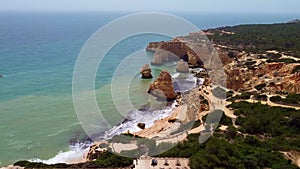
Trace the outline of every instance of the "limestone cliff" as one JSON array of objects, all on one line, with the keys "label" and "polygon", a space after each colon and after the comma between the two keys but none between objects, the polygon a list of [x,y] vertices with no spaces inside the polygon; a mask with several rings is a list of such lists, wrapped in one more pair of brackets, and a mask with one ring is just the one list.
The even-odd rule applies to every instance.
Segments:
[{"label": "limestone cliff", "polygon": [[167,42],[153,42],[149,43],[146,49],[146,50],[155,52],[154,56],[154,60],[150,64],[157,65],[161,65],[167,61],[183,59],[184,60],[188,63],[189,67],[193,68],[198,67],[202,67],[203,65],[202,61],[201,61],[199,56],[192,50],[183,42],[179,41],[178,39],[174,39],[174,40]]},{"label": "limestone cliff", "polygon": [[299,63],[293,63],[287,64],[282,62],[268,63],[263,63],[263,62],[258,65],[252,65],[252,69],[246,68],[244,64],[240,64],[239,66],[230,66],[230,64],[224,66],[225,71],[227,76],[227,88],[232,89],[236,91],[248,91],[252,89],[256,86],[260,84],[266,84],[266,87],[263,88],[264,91],[269,92],[275,92],[300,93],[300,74],[296,71],[300,65]]},{"label": "limestone cliff", "polygon": [[296,73],[291,76],[286,78],[284,82],[282,84],[284,92],[285,91],[291,93],[300,93],[300,72],[298,72]]}]

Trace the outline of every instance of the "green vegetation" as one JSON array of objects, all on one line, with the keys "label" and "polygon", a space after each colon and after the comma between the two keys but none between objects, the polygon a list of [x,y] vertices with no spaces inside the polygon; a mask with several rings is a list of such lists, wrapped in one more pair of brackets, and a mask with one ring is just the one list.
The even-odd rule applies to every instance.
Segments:
[{"label": "green vegetation", "polygon": [[136,148],[138,149],[130,150],[123,150],[119,153],[123,156],[128,157],[132,157],[137,158],[145,154],[145,150],[141,148]]},{"label": "green vegetation", "polygon": [[273,96],[270,98],[270,102],[271,101],[275,103],[287,105],[295,105],[299,106],[300,102],[300,94],[288,94],[286,98],[282,98],[279,96]]},{"label": "green vegetation", "polygon": [[[219,122],[219,126],[222,125],[232,125],[232,121],[231,118],[228,117],[223,114],[225,113],[221,110],[218,110],[218,109],[210,113],[210,120],[207,120],[208,115],[206,115],[201,119],[206,123],[210,123],[210,124],[212,123]],[[219,119],[220,117],[220,121]]]},{"label": "green vegetation", "polygon": [[112,167],[126,167],[132,165],[133,161],[131,158],[124,157],[108,152],[106,152],[100,156],[97,160],[93,162],[94,164],[103,168]]},{"label": "green vegetation", "polygon": [[288,64],[291,63],[298,63],[300,62],[293,59],[287,58],[284,58],[280,59],[269,59],[265,61],[269,63],[274,62],[283,62]]},{"label": "green vegetation", "polygon": [[[263,53],[268,50],[278,50],[279,52],[283,52],[295,56],[300,57],[300,23],[283,23],[281,24],[271,24],[249,25],[244,25],[229,27],[225,27],[209,30],[215,34],[213,35],[207,36],[211,39],[213,39],[214,43],[232,47],[233,48],[241,51],[243,50],[247,52],[259,53]],[[234,32],[234,34],[221,34],[221,30],[230,32]],[[277,56],[274,53],[274,57],[267,57],[271,59],[279,58],[281,56]]]},{"label": "green vegetation", "polygon": [[268,97],[268,96],[264,94],[262,95],[258,94],[254,94],[253,97],[255,100],[263,101],[267,101]]},{"label": "green vegetation", "polygon": [[249,93],[245,92],[247,93],[242,93],[242,94],[237,96],[237,99],[244,100],[250,99],[251,95],[251,93]]},{"label": "green vegetation", "polygon": [[261,91],[265,86],[266,88],[266,84],[264,83],[257,85],[255,87],[256,90]]},{"label": "green vegetation", "polygon": [[267,53],[266,56],[267,59],[279,59],[282,55],[278,53]]},{"label": "green vegetation", "polygon": [[300,65],[298,66],[296,66],[292,72],[292,74],[297,73],[295,72],[300,72]]},{"label": "green vegetation", "polygon": [[[263,168],[267,168],[280,169],[285,168],[296,169],[297,167],[291,164],[290,165],[290,161],[284,159],[282,155],[278,152],[272,152],[272,150],[268,148],[257,148],[248,144],[256,141],[251,141],[250,138],[236,137],[233,143],[230,143],[224,138],[213,136],[208,141],[203,144],[199,144],[198,139],[200,135],[189,135],[188,139],[189,140],[179,144],[170,150],[164,153],[159,155],[159,157],[179,157],[190,158],[190,165],[192,169],[212,169],[219,168],[244,169]],[[258,142],[260,143],[260,140],[255,140]]]},{"label": "green vegetation", "polygon": [[61,164],[49,165],[42,163],[37,163],[26,161],[19,161],[17,162],[13,165],[20,166],[27,168],[67,168],[71,166],[66,164]]},{"label": "green vegetation", "polygon": [[278,96],[272,96],[271,98],[270,96],[270,101],[277,103],[275,102],[281,102],[282,101],[282,97]]},{"label": "green vegetation", "polygon": [[295,105],[297,104],[298,105],[300,101],[300,94],[288,94],[286,98],[287,99],[282,100],[286,103],[289,104],[294,104],[292,105],[296,104]]},{"label": "green vegetation", "polygon": [[234,94],[234,92],[230,90],[230,92],[229,90],[226,94],[226,98],[229,98],[233,96]]},{"label": "green vegetation", "polygon": [[291,137],[295,135],[300,132],[300,128],[296,126],[291,125],[291,117],[296,116],[300,112],[293,109],[282,108],[278,107],[269,107],[258,103],[252,104],[245,102],[237,102],[239,103],[234,103],[230,106],[235,109],[235,114],[240,117],[236,120],[236,124],[240,126],[239,130],[244,133],[255,135],[261,135],[273,137],[276,136],[287,136]]},{"label": "green vegetation", "polygon": [[21,166],[27,168],[99,168],[118,167],[127,167],[132,165],[133,161],[131,158],[122,157],[115,154],[109,152],[105,152],[95,161],[77,164],[57,164],[49,165],[41,163],[30,162],[26,161],[20,161],[15,163],[14,165]]},{"label": "green vegetation", "polygon": [[[212,137],[202,144],[199,144],[199,135],[195,134],[189,135],[187,140],[175,146],[169,143],[163,143],[156,147],[154,140],[141,139],[137,139],[137,144],[140,149],[129,151],[124,151],[120,154],[130,155],[134,154],[137,156],[142,155],[139,153],[145,151],[144,147],[155,147],[149,152],[149,156],[157,154],[163,150],[170,149],[162,154],[157,155],[157,157],[177,157],[190,158],[190,165],[192,169],[213,169],[217,168],[246,169],[258,169],[262,168],[283,169],[297,169],[298,167],[292,164],[290,160],[285,159],[280,151],[288,151],[293,150],[300,151],[300,111],[290,108],[272,107],[257,103],[239,102],[235,102],[227,107],[234,109],[234,114],[239,116],[235,123],[241,127],[237,128],[234,127],[230,118],[223,116],[220,121],[219,125],[223,124],[229,126],[226,131],[216,130]],[[47,165],[39,163],[33,163],[22,161],[15,164],[29,168],[59,168],[63,167],[76,168],[80,167],[85,168],[110,167],[123,167],[132,165],[132,159],[122,157],[106,152],[95,161],[81,164],[71,165],[62,164],[52,165]],[[215,110],[212,115],[213,119],[218,117],[218,114],[223,113],[221,110]],[[299,95],[291,95],[290,98],[297,98]],[[207,116],[202,119],[206,120]]]},{"label": "green vegetation", "polygon": [[246,92],[244,93],[239,94],[241,95],[237,95],[226,100],[230,101],[241,100],[245,100],[250,99],[250,98],[252,94],[253,93]]},{"label": "green vegetation", "polygon": [[[284,156],[278,151],[300,150],[300,137],[298,133],[300,132],[300,112],[293,109],[289,109],[277,107],[271,107],[257,103],[237,102],[229,106],[234,109],[235,114],[239,115],[237,124],[241,127],[237,129],[233,127],[231,122],[227,121],[226,123],[229,127],[226,132],[218,131],[207,141],[203,144],[199,144],[199,135],[189,135],[188,140],[175,146],[174,148],[158,156],[162,157],[181,157],[190,158],[190,165],[192,169],[202,169],[224,168],[243,169],[264,168],[280,169],[282,168],[295,169],[298,167],[282,157]],[[247,134],[247,136],[237,133],[239,132]]]}]

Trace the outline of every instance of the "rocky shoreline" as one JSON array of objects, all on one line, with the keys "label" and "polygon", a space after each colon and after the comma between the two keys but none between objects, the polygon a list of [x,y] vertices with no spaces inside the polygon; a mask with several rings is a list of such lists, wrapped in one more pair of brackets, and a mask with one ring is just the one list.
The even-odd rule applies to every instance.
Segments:
[{"label": "rocky shoreline", "polygon": [[[183,94],[184,93],[176,93],[173,85],[174,81],[169,72],[162,70],[156,80],[151,83],[147,92],[157,98],[158,101],[167,103],[175,101],[175,107],[173,107],[169,116],[159,120],[156,120],[152,126],[146,126],[142,123],[137,123],[141,131],[131,133],[130,130],[126,133],[137,137],[156,140],[156,144],[163,143],[173,143],[175,144],[186,139],[188,133],[192,126],[189,125],[185,128],[181,128],[187,124],[193,124],[196,121],[200,121],[199,117],[202,117],[201,113],[209,110],[209,100],[206,100],[200,93],[200,87],[196,80],[195,87],[191,88]],[[202,73],[193,71],[189,72],[194,68],[202,68],[203,71],[202,62],[199,63],[198,56],[186,47],[183,42],[173,42],[178,40],[174,40],[171,42],[149,43],[147,50],[154,51],[154,61],[150,63],[153,65],[161,65],[167,62],[177,60],[176,71],[181,74],[187,74],[183,77],[188,77],[187,75],[193,76],[195,79],[203,78],[206,73]],[[98,156],[107,151],[107,149],[101,149],[100,145],[104,143],[101,141],[93,144],[91,147],[87,156],[89,160],[96,159]],[[146,64],[139,70],[143,78],[152,78],[150,65]],[[114,144],[122,147],[127,151],[131,151],[135,144],[130,143],[126,145],[114,143]],[[174,53],[180,56],[178,59],[169,54],[166,59],[164,54],[169,52]],[[178,48],[179,46],[179,51],[173,51],[173,49]],[[113,143],[107,143],[108,145],[112,145]],[[205,82],[204,78],[201,82]],[[121,149],[119,147],[113,149]],[[172,45],[178,46],[176,48]],[[159,51],[163,49],[165,51]]]}]

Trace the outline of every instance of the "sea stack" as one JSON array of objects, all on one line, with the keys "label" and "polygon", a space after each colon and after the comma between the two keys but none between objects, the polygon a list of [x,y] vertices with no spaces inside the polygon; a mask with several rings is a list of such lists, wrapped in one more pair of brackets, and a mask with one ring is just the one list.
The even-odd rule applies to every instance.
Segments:
[{"label": "sea stack", "polygon": [[163,100],[172,101],[176,99],[176,94],[174,89],[171,75],[166,71],[162,71],[159,76],[154,82],[150,84],[150,86],[148,90],[148,93],[152,94],[153,96],[157,97],[157,99]]},{"label": "sea stack", "polygon": [[141,68],[140,73],[142,74],[142,78],[147,79],[151,79],[153,77],[151,71],[152,73],[152,71],[148,64],[146,64]]},{"label": "sea stack", "polygon": [[177,62],[176,71],[180,73],[189,73],[189,66],[187,62],[185,62],[182,58],[181,60]]}]

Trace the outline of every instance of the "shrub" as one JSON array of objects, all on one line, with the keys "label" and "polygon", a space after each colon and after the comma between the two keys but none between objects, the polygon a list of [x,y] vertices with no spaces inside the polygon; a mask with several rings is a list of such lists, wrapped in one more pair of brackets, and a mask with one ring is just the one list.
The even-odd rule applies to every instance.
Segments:
[{"label": "shrub", "polygon": [[296,66],[292,71],[292,75],[293,74],[300,71],[300,65]]},{"label": "shrub", "polygon": [[250,99],[251,95],[250,93],[243,93],[240,95],[236,97],[239,99],[245,100]]},{"label": "shrub", "polygon": [[266,84],[264,83],[258,85],[257,86],[256,84],[255,89],[259,91],[263,89],[265,86],[266,88]]},{"label": "shrub", "polygon": [[229,98],[233,96],[234,92],[230,90],[230,92],[229,90],[226,94],[226,98]]},{"label": "shrub", "polygon": [[254,99],[262,101],[267,101],[268,97],[269,96],[265,95],[254,94]]},{"label": "shrub", "polygon": [[272,96],[270,99],[270,101],[275,102],[281,102],[282,100],[283,99],[279,96]]},{"label": "shrub", "polygon": [[106,152],[100,156],[94,163],[98,166],[106,168],[109,167],[126,167],[132,165],[133,161],[131,158],[124,157],[108,152]]}]

